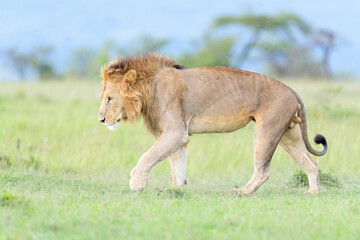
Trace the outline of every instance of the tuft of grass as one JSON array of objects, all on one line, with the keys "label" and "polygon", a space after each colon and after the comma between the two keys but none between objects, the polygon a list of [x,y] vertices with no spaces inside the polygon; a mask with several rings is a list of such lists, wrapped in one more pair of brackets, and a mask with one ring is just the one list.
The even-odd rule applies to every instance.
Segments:
[{"label": "tuft of grass", "polygon": [[17,182],[18,181],[18,177],[14,176],[13,173],[14,172],[9,172],[11,173],[4,174],[2,177],[0,174],[0,186],[2,187],[6,185],[7,184],[13,184]]},{"label": "tuft of grass", "polygon": [[0,167],[9,168],[11,167],[16,168],[22,168],[20,167],[27,169],[39,170],[41,166],[41,162],[37,159],[36,155],[38,155],[37,152],[41,149],[37,146],[32,146],[28,147],[29,151],[24,151],[24,147],[23,149],[22,144],[21,138],[16,140],[15,149],[15,153],[16,154],[11,157],[2,152],[1,154],[0,152]]},{"label": "tuft of grass", "polygon": [[21,205],[25,203],[26,205],[26,201],[23,196],[20,196],[16,194],[10,192],[5,189],[0,192],[0,206],[4,207],[7,206],[16,206]]},{"label": "tuft of grass", "polygon": [[170,187],[168,188],[158,189],[158,193],[156,193],[160,196],[161,195],[165,197],[174,199],[178,199],[186,197],[190,197],[189,196],[183,189]]},{"label": "tuft of grass", "polygon": [[0,158],[0,166],[6,167],[10,167],[12,165],[12,161],[11,161],[10,157],[9,157],[3,153],[1,153]]},{"label": "tuft of grass", "polygon": [[[319,169],[319,174],[320,184],[325,186],[334,187],[341,187],[342,185],[341,181],[334,175],[333,171],[328,172],[324,172]],[[301,186],[308,186],[308,178],[306,174],[303,170],[299,169],[295,171],[296,172],[292,175],[292,179],[291,181],[296,187]]]}]

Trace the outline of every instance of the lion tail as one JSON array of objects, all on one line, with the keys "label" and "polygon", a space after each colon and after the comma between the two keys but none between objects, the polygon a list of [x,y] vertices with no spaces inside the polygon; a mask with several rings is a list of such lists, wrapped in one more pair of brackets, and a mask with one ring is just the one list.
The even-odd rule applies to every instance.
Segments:
[{"label": "lion tail", "polygon": [[301,99],[296,92],[292,90],[298,101],[301,106],[301,107],[298,111],[299,116],[301,120],[300,126],[304,142],[308,151],[311,153],[316,156],[320,156],[324,155],[327,151],[328,147],[326,139],[323,135],[319,134],[315,135],[314,142],[317,144],[322,144],[323,146],[323,150],[321,151],[316,151],[311,145],[308,138],[307,130],[306,113],[304,105]]}]

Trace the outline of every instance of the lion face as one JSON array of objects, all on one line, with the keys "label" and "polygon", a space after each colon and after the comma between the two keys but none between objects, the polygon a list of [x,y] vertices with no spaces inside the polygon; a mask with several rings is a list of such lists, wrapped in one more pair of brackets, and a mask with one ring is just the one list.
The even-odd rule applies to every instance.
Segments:
[{"label": "lion face", "polygon": [[111,130],[115,130],[119,125],[120,121],[126,118],[126,111],[124,107],[121,99],[121,95],[119,91],[118,83],[107,81],[104,82],[103,90],[101,94],[101,103],[98,116],[99,121],[103,123]]},{"label": "lion face", "polygon": [[127,71],[124,75],[120,74],[113,70],[109,70],[107,71],[103,70],[102,74],[104,79],[103,84],[103,88],[101,94],[101,105],[99,111],[98,117],[99,121],[105,124],[110,130],[114,130],[118,127],[121,120],[128,120],[132,123],[139,116],[141,109],[140,93],[135,85],[136,79],[136,72],[133,70]]}]

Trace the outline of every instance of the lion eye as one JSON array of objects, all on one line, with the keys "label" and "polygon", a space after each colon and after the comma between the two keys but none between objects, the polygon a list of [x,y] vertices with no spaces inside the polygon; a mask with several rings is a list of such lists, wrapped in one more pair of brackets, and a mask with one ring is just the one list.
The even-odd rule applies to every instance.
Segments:
[{"label": "lion eye", "polygon": [[110,103],[111,99],[112,100],[109,96],[107,99],[107,103]]}]

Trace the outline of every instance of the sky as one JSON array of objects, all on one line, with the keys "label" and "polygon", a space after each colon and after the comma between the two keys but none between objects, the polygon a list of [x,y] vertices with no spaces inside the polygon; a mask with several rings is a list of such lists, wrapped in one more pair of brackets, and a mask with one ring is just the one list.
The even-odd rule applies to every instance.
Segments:
[{"label": "sky", "polygon": [[[168,1],[162,0],[144,1],[121,1],[111,0],[105,1],[35,0],[31,1],[19,0],[0,0],[0,54],[12,47],[25,51],[41,45],[50,45],[55,47],[56,64],[64,66],[71,51],[76,48],[85,46],[96,48],[101,46],[104,41],[111,40],[121,45],[131,41],[142,35],[150,35],[161,38],[168,38],[175,43],[169,51],[173,53],[184,48],[188,43],[201,37],[211,24],[214,18],[223,15],[238,15],[246,13],[267,14],[275,14],[279,12],[291,12],[297,14],[317,28],[331,29],[339,36],[335,51],[331,57],[331,65],[337,73],[354,73],[360,77],[360,29],[358,25],[360,21],[360,1],[354,0],[307,0],[299,1],[277,0],[266,1],[254,0],[222,0],[198,0]],[[0,79],[6,78],[10,74],[4,63],[0,63]],[[262,70],[250,65],[246,70],[260,71]]]}]

